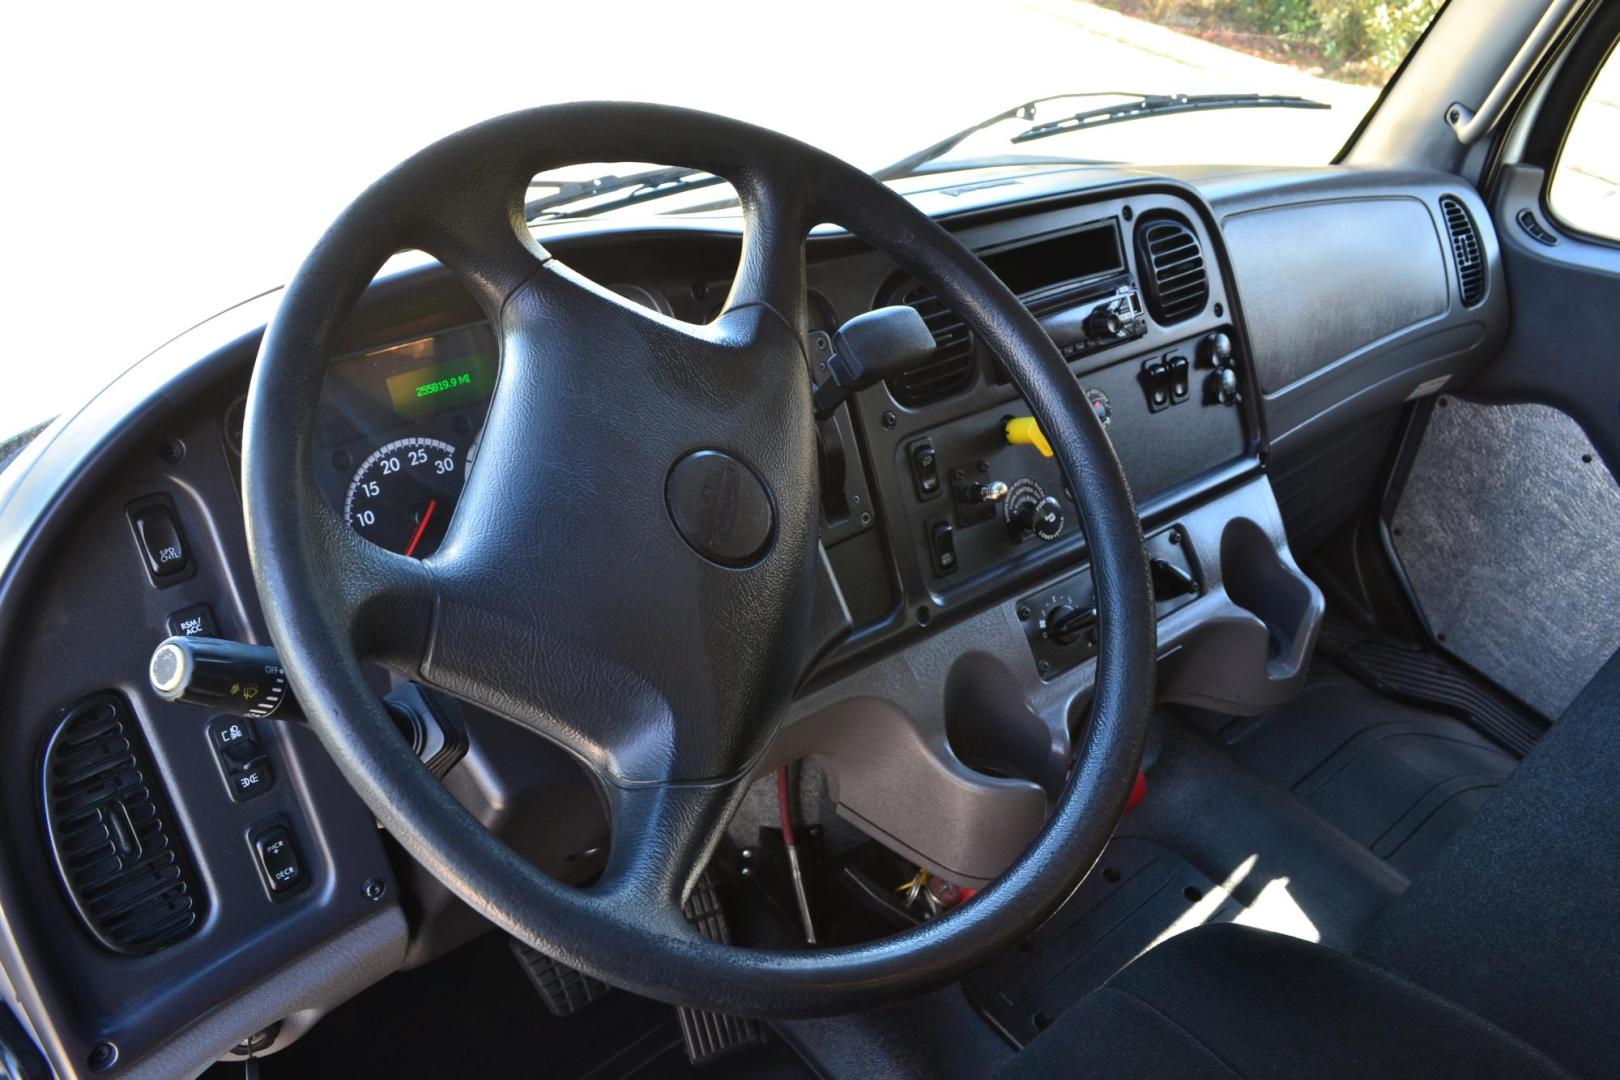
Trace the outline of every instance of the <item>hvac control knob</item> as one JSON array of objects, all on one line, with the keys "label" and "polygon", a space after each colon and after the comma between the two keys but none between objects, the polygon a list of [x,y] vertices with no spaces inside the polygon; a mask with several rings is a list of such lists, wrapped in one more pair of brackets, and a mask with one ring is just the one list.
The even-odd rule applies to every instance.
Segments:
[{"label": "hvac control knob", "polygon": [[1058,603],[1044,615],[1043,624],[1049,639],[1059,645],[1067,646],[1078,641],[1084,632],[1095,626],[1097,619],[1096,608],[1083,609],[1067,603]]},{"label": "hvac control knob", "polygon": [[1229,364],[1233,356],[1233,347],[1230,337],[1223,332],[1215,332],[1206,336],[1202,343],[1206,361],[1213,367],[1221,367]]},{"label": "hvac control knob", "polygon": [[1233,343],[1225,332],[1215,332],[1206,336],[1200,344],[1200,351],[1203,361],[1215,369],[1206,396],[1223,405],[1233,405],[1242,400],[1239,378],[1235,366]]},{"label": "hvac control knob", "polygon": [[1057,498],[1046,495],[1038,483],[1024,477],[1013,484],[1003,502],[1007,524],[1013,539],[1020,542],[1032,534],[1044,542],[1055,540],[1062,532],[1064,525],[1064,514],[1062,504]]},{"label": "hvac control knob", "polygon": [[1085,318],[1081,326],[1089,338],[1099,340],[1116,338],[1121,336],[1124,330],[1123,323],[1110,303],[1104,303],[1093,309]]}]

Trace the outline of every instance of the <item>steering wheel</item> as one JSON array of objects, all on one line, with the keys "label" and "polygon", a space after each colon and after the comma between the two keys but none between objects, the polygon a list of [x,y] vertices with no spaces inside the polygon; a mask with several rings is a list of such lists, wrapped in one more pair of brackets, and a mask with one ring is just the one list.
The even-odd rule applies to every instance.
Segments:
[{"label": "steering wheel", "polygon": [[[405,849],[474,909],[531,946],[608,983],[668,1002],[755,1016],[803,1016],[853,1011],[944,984],[1025,937],[1077,887],[1114,829],[1138,768],[1153,695],[1155,632],[1147,559],[1132,496],[1106,435],[1053,344],[1016,297],[950,234],[863,171],[781,134],[710,114],[648,104],[578,103],[516,112],[458,132],[416,154],[367,189],[330,227],[294,276],[264,337],[248,398],[243,477],[252,567],[271,635],[312,726],[355,791]],[[991,887],[947,915],[873,944],[800,952],[749,950],[706,941],[681,910],[811,661],[812,594],[819,549],[816,436],[804,341],[806,233],[816,222],[835,222],[885,253],[944,300],[1001,359],[1052,444],[1080,507],[1096,584],[1100,654],[1092,716],[1065,791],[1035,842]],[[433,255],[464,280],[496,328],[502,355],[479,454],[442,547],[425,561],[409,559],[363,541],[324,500],[311,469],[316,403],[345,318],[387,257],[413,247]],[[740,264],[723,312],[707,326],[689,325],[641,308],[570,271],[536,244],[523,218],[525,187],[543,169],[599,161],[650,161],[704,169],[734,184],[745,223]],[[361,660],[374,661],[537,731],[570,751],[596,775],[611,822],[611,851],[597,883],[576,889],[545,875],[488,832],[418,761],[362,675]]]}]

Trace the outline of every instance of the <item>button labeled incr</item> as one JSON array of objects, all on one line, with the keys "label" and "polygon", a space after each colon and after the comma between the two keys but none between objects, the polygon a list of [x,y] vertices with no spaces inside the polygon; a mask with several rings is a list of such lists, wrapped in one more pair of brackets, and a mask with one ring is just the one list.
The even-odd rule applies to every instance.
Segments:
[{"label": "button labeled incr", "polygon": [[287,826],[276,824],[257,833],[252,838],[253,849],[269,890],[274,894],[290,892],[303,883],[305,875],[302,859],[290,830]]}]

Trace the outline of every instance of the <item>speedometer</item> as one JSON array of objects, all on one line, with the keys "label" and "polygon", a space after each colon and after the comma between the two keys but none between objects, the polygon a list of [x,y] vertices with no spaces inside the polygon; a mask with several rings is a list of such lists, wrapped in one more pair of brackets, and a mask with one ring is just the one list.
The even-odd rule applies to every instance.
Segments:
[{"label": "speedometer", "polygon": [[357,533],[380,546],[409,557],[423,558],[439,548],[463,484],[466,464],[452,444],[432,437],[406,437],[387,443],[370,454],[357,469],[348,486],[344,504],[344,516]]}]

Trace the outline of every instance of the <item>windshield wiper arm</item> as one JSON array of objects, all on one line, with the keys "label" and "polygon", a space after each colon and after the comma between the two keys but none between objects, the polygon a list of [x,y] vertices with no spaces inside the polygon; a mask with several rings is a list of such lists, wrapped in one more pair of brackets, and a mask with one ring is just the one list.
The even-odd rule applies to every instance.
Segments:
[{"label": "windshield wiper arm", "polygon": [[1207,94],[1199,95],[1174,94],[1170,95],[1140,95],[1128,102],[1083,111],[1058,120],[1034,125],[1010,139],[1014,143],[1028,142],[1069,132],[1131,121],[1143,117],[1225,109],[1268,108],[1330,109],[1330,104],[1294,95],[1262,94]]},{"label": "windshield wiper arm", "polygon": [[1114,91],[1100,91],[1060,94],[1034,99],[1020,103],[949,135],[884,167],[872,171],[872,176],[881,181],[905,178],[915,175],[922,166],[949,153],[967,139],[979,132],[1008,120],[1017,119],[1033,122],[1037,106],[1051,101],[1097,97],[1124,97],[1143,98],[1147,96]]},{"label": "windshield wiper arm", "polygon": [[[650,200],[724,183],[723,179],[705,171],[683,167],[670,167],[644,171],[623,176],[611,175],[576,181],[537,180],[530,183],[531,188],[557,189],[550,194],[525,202],[525,218],[527,222],[589,216]],[[621,191],[628,194],[587,208],[571,211],[560,209],[571,204]]]}]

